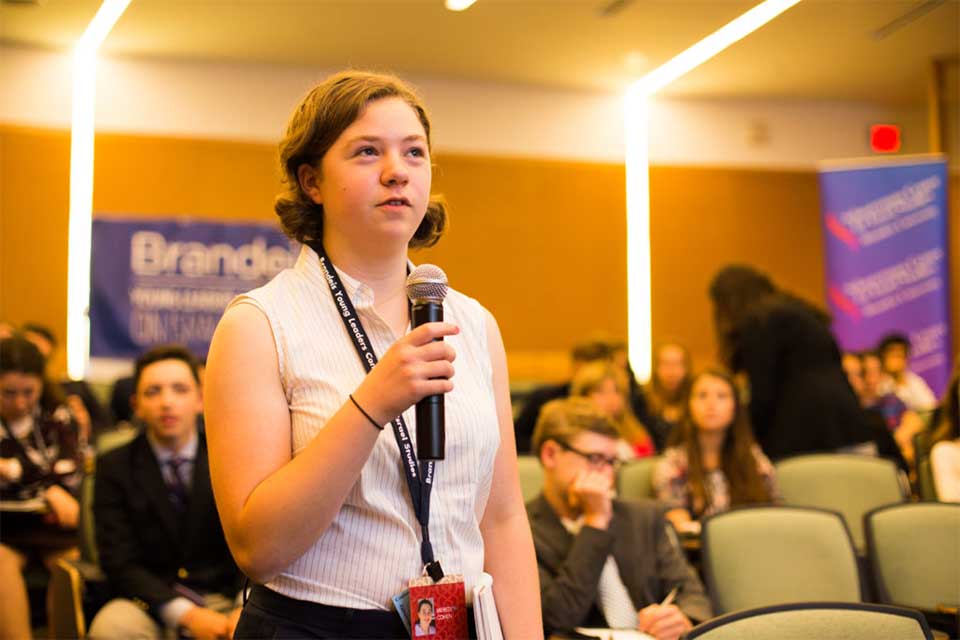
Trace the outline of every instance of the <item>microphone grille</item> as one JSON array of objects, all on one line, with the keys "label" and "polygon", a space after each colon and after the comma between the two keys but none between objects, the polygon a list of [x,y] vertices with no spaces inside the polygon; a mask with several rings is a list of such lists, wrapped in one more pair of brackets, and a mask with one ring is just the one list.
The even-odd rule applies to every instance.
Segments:
[{"label": "microphone grille", "polygon": [[407,297],[412,301],[425,300],[432,300],[443,301],[448,291],[447,275],[440,267],[430,264],[420,264],[408,276],[406,282]]}]

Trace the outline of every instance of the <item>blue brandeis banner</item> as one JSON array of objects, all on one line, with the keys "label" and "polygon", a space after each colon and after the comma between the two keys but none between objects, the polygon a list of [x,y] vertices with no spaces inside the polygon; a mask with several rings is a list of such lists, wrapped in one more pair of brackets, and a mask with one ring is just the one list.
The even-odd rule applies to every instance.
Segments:
[{"label": "blue brandeis banner", "polygon": [[299,249],[272,225],[199,222],[176,219],[95,219],[93,223],[90,320],[92,357],[133,358],[152,346],[167,343],[183,343],[200,357],[205,357],[215,328],[227,304],[237,295],[262,285],[282,270],[293,265]]},{"label": "blue brandeis banner", "polygon": [[924,378],[938,396],[946,389],[952,361],[949,310],[947,211],[947,163],[941,156],[882,161],[870,160],[855,165],[822,168],[819,177],[826,260],[827,292],[835,334],[842,348],[849,351],[872,349],[883,335],[896,331],[908,335],[912,344],[910,368]]}]

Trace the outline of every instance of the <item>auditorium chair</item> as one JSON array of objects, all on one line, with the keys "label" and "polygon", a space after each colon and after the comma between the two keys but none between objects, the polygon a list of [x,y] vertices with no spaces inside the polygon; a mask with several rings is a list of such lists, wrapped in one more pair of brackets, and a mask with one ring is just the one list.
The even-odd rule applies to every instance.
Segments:
[{"label": "auditorium chair", "polygon": [[661,459],[658,455],[632,461],[624,465],[619,474],[618,487],[620,497],[630,499],[651,499],[656,498],[652,481],[654,469]]},{"label": "auditorium chair", "polygon": [[[85,638],[87,627],[87,614],[92,614],[107,601],[108,593],[106,579],[99,566],[93,515],[93,503],[95,476],[95,463],[91,465],[82,481],[80,493],[80,509],[78,529],[80,560],[59,560],[51,573],[51,612],[49,616],[50,638]],[[103,433],[97,440],[97,452],[101,455],[130,441],[137,435],[138,429],[130,427]]]},{"label": "auditorium chair", "polygon": [[802,602],[762,607],[726,614],[698,625],[684,637],[688,640],[805,640],[827,638],[841,638],[845,640],[931,640],[933,636],[927,622],[919,612],[907,608],[875,604],[840,602]]},{"label": "auditorium chair", "polygon": [[777,481],[785,504],[790,506],[817,507],[837,511],[842,514],[851,533],[856,549],[862,554],[865,550],[865,540],[863,530],[863,515],[872,509],[889,504],[904,502],[909,495],[909,483],[900,469],[890,460],[868,456],[841,454],[814,454],[787,458],[776,463]]},{"label": "auditorium chair", "polygon": [[863,586],[850,534],[840,514],[823,509],[776,506],[750,506],[716,514],[705,519],[702,526],[702,567],[707,588],[717,614],[744,609],[794,602],[815,601],[860,602],[863,598]]},{"label": "auditorium chair", "polygon": [[518,460],[519,476],[522,495],[525,503],[536,497],[542,490],[544,479],[544,474],[538,458],[532,455],[519,455]]},{"label": "auditorium chair", "polygon": [[936,502],[938,498],[934,480],[930,458],[931,448],[929,431],[924,430],[914,434],[913,443],[915,455],[916,479],[917,492],[921,501],[928,502]]},{"label": "auditorium chair", "polygon": [[956,612],[960,601],[960,504],[946,503],[912,503],[883,507],[870,511],[864,518],[868,552],[875,582],[878,599],[884,603],[913,607],[928,614],[935,626],[951,633],[952,637],[960,637],[960,618]]}]

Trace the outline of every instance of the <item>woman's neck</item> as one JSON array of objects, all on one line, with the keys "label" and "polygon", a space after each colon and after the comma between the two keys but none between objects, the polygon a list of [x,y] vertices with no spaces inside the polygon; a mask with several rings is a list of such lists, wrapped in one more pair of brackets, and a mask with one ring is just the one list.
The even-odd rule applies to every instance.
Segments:
[{"label": "woman's neck", "polygon": [[703,458],[704,466],[708,468],[713,468],[719,464],[722,448],[727,434],[726,430],[718,432],[714,431],[706,432],[698,431],[697,436]]},{"label": "woman's neck", "polygon": [[406,296],[407,258],[406,248],[388,248],[381,250],[360,250],[329,237],[324,239],[324,248],[331,262],[340,270],[372,289],[375,309],[399,336],[403,333],[409,320],[407,308],[408,304]]}]

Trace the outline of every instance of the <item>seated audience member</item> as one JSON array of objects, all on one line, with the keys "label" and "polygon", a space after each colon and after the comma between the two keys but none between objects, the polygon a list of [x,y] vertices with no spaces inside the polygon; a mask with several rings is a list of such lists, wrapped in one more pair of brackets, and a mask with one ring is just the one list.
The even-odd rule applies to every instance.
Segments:
[{"label": "seated audience member", "polygon": [[637,382],[636,375],[629,361],[628,346],[625,341],[612,341],[608,343],[611,361],[616,367],[625,373],[628,384],[628,394],[629,404],[634,414],[641,423],[645,425],[653,441],[655,449],[660,450],[666,442],[666,434],[667,425],[662,425],[651,417],[643,387]]},{"label": "seated audience member", "polygon": [[11,507],[18,507],[17,511],[5,511],[2,517],[0,553],[0,638],[30,638],[30,618],[26,587],[21,572],[31,557],[37,557],[50,569],[59,558],[76,556],[79,507],[76,497],[83,471],[82,460],[77,441],[77,426],[58,394],[58,389],[44,380],[45,360],[33,344],[23,338],[11,337],[0,341],[0,483],[0,498]]},{"label": "seated audience member", "polygon": [[587,364],[580,368],[571,383],[571,396],[584,397],[589,399],[606,415],[610,418],[617,427],[623,442],[627,445],[626,458],[638,458],[653,455],[655,451],[652,439],[644,427],[634,415],[628,399],[628,385],[626,372],[609,362],[598,361]]},{"label": "seated audience member", "polygon": [[[619,433],[615,425],[588,400],[574,397],[545,404],[535,429],[534,444],[544,470],[544,486],[541,494],[527,505],[538,560],[543,617],[548,632],[568,630],[579,626],[639,629],[660,640],[676,640],[696,623],[712,617],[711,607],[701,583],[667,529],[660,506],[652,502],[622,501],[613,497]],[[674,604],[659,605],[673,588],[678,588]]]},{"label": "seated audience member", "polygon": [[688,350],[678,343],[669,342],[661,345],[655,353],[650,381],[644,388],[650,420],[648,425],[652,429],[664,433],[664,442],[680,421],[683,415],[691,380],[691,362]]},{"label": "seated audience member", "polygon": [[960,357],[958,357],[953,376],[941,404],[933,418],[930,441],[934,444],[930,456],[931,466],[938,498],[942,502],[960,502]]},{"label": "seated audience member", "polygon": [[[570,382],[564,384],[543,386],[535,389],[529,393],[515,422],[516,445],[518,454],[531,453],[531,440],[541,408],[549,401],[560,398],[564,398],[570,395]],[[580,367],[587,363],[597,361],[609,361],[611,357],[610,347],[608,343],[598,340],[576,344],[571,353],[571,361],[572,375],[576,375]]]},{"label": "seated audience member", "polygon": [[863,403],[864,396],[864,369],[861,356],[859,354],[851,352],[843,352],[841,360],[841,365],[846,375],[851,387]]},{"label": "seated audience member", "polygon": [[899,424],[901,418],[907,407],[892,391],[886,390],[892,388],[892,383],[888,375],[884,372],[879,355],[873,351],[866,351],[860,354],[862,377],[862,390],[860,396],[862,406],[880,410],[886,422],[891,426]]},{"label": "seated audience member", "polygon": [[902,334],[894,333],[886,336],[880,341],[877,350],[884,371],[888,376],[881,389],[881,393],[890,392],[895,393],[903,402],[907,408],[920,413],[934,410],[937,404],[936,397],[923,378],[908,369],[908,363],[911,346],[908,338]]},{"label": "seated audience member", "polygon": [[754,503],[768,503],[780,499],[774,468],[753,438],[744,409],[741,405],[733,379],[726,373],[712,368],[696,375],[692,383],[687,414],[680,426],[676,445],[665,450],[661,461],[654,470],[653,482],[658,499],[670,507],[666,515],[680,531],[691,528],[690,522],[735,506]]},{"label": "seated audience member", "polygon": [[[92,441],[94,435],[109,427],[111,423],[109,416],[88,384],[83,380],[76,380],[64,379],[60,383],[67,405],[80,427],[80,436],[82,442]],[[43,355],[44,359],[49,363],[58,345],[56,337],[52,330],[45,326],[37,323],[27,323],[22,326],[21,330],[24,337],[36,345]]]},{"label": "seated audience member", "polygon": [[89,638],[158,638],[179,629],[197,638],[230,637],[241,610],[233,608],[240,574],[229,552],[213,499],[205,440],[196,430],[201,401],[196,362],[188,350],[177,346],[161,346],[148,351],[137,360],[134,376],[134,413],[146,428],[131,442],[99,458],[95,483],[94,516],[100,562],[116,597],[93,618]]},{"label": "seated audience member", "polygon": [[124,376],[115,380],[111,390],[110,403],[110,409],[115,424],[132,422],[133,416],[133,412],[131,400],[134,394],[133,376]]},{"label": "seated audience member", "polygon": [[889,441],[877,436],[877,450],[880,455],[900,462],[899,458],[903,459],[903,464],[909,466],[913,461],[913,436],[923,429],[923,420],[915,411],[911,411],[895,394],[879,392],[885,377],[879,358],[874,352],[866,351],[860,354],[847,353],[843,354],[843,369],[847,374],[847,378],[859,398],[862,407],[876,416],[891,434],[899,452],[899,457],[890,448]]}]

